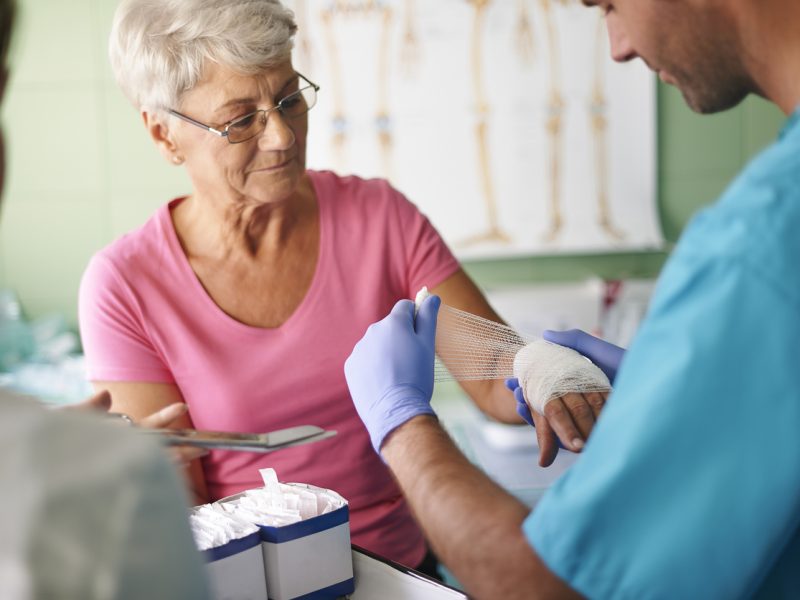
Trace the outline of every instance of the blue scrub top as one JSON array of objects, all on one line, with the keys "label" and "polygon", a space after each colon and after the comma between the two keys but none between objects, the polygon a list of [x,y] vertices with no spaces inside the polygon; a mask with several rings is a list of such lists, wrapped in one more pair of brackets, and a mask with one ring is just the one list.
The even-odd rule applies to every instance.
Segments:
[{"label": "blue scrub top", "polygon": [[800,276],[800,108],[786,124],[779,140],[751,163],[714,206],[700,213],[692,222],[663,271],[648,315],[624,360],[613,394],[579,461],[546,495],[524,525],[525,535],[549,568],[576,590],[591,598],[693,598],[800,597]]}]

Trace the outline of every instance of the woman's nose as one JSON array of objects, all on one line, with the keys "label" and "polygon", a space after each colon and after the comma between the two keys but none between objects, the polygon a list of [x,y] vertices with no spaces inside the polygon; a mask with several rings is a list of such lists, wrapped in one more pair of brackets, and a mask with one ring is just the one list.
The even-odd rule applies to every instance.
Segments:
[{"label": "woman's nose", "polygon": [[296,141],[296,137],[294,132],[287,122],[285,117],[277,110],[273,110],[268,116],[265,127],[258,140],[259,149],[267,151],[286,150],[292,147]]}]

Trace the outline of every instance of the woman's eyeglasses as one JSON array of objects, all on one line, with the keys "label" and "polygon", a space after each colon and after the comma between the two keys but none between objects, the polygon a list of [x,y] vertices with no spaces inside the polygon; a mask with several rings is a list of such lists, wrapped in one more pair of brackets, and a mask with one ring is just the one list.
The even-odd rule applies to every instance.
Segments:
[{"label": "woman's eyeglasses", "polygon": [[217,129],[171,109],[167,112],[189,123],[204,129],[221,137],[226,138],[229,143],[234,144],[247,141],[259,135],[265,130],[269,115],[273,111],[277,110],[286,118],[290,119],[299,117],[307,113],[316,103],[319,86],[298,73],[299,78],[307,85],[279,100],[276,105],[270,108],[257,110],[237,118],[224,125],[222,129]]}]

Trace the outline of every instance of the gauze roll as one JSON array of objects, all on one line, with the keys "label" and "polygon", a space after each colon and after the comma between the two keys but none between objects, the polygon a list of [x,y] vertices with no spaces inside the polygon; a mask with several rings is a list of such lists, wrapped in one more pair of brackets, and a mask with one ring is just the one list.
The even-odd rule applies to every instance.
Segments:
[{"label": "gauze roll", "polygon": [[215,503],[203,505],[194,508],[190,513],[190,524],[197,548],[202,551],[222,546],[234,540],[243,538],[259,530],[257,525],[226,513],[220,505]]},{"label": "gauze roll", "polygon": [[574,350],[542,340],[537,340],[525,346],[517,352],[514,362],[514,376],[518,378],[526,400],[531,410],[543,415],[546,404],[552,400],[569,393],[607,392],[612,388],[607,377],[596,365]]},{"label": "gauze roll", "polygon": [[279,483],[275,469],[268,468],[259,470],[264,482],[264,487],[245,491],[233,499],[229,499],[215,503],[212,506],[235,519],[264,526],[279,527],[289,525],[331,512],[344,506],[346,502],[342,497],[328,490],[307,488],[301,484],[291,484]]},{"label": "gauze roll", "polygon": [[[522,334],[510,327],[442,304],[438,314],[435,348],[438,359],[434,371],[434,381],[451,381],[484,380],[517,377],[524,392],[526,400],[533,411],[543,415],[544,406],[553,399],[568,393],[606,392],[611,389],[610,382],[603,372],[586,358],[570,349]],[[417,308],[428,295],[427,288],[422,288],[416,298]]]}]

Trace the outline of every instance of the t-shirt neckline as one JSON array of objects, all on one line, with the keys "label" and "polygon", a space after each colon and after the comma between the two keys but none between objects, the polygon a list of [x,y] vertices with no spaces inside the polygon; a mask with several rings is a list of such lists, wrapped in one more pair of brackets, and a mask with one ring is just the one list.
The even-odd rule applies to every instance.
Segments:
[{"label": "t-shirt neckline", "polygon": [[253,326],[237,320],[221,309],[205,289],[194,271],[182,247],[171,216],[171,208],[186,199],[186,196],[173,199],[161,208],[159,219],[165,232],[170,251],[176,258],[176,262],[181,273],[190,282],[191,292],[197,295],[206,311],[214,318],[227,326],[248,334],[280,333],[291,329],[294,323],[300,321],[318,294],[323,276],[328,270],[323,263],[329,254],[325,249],[328,238],[328,223],[326,202],[316,179],[311,172],[307,171],[316,197],[319,214],[319,226],[320,236],[316,266],[310,285],[304,297],[289,317],[280,325],[274,328]]}]

